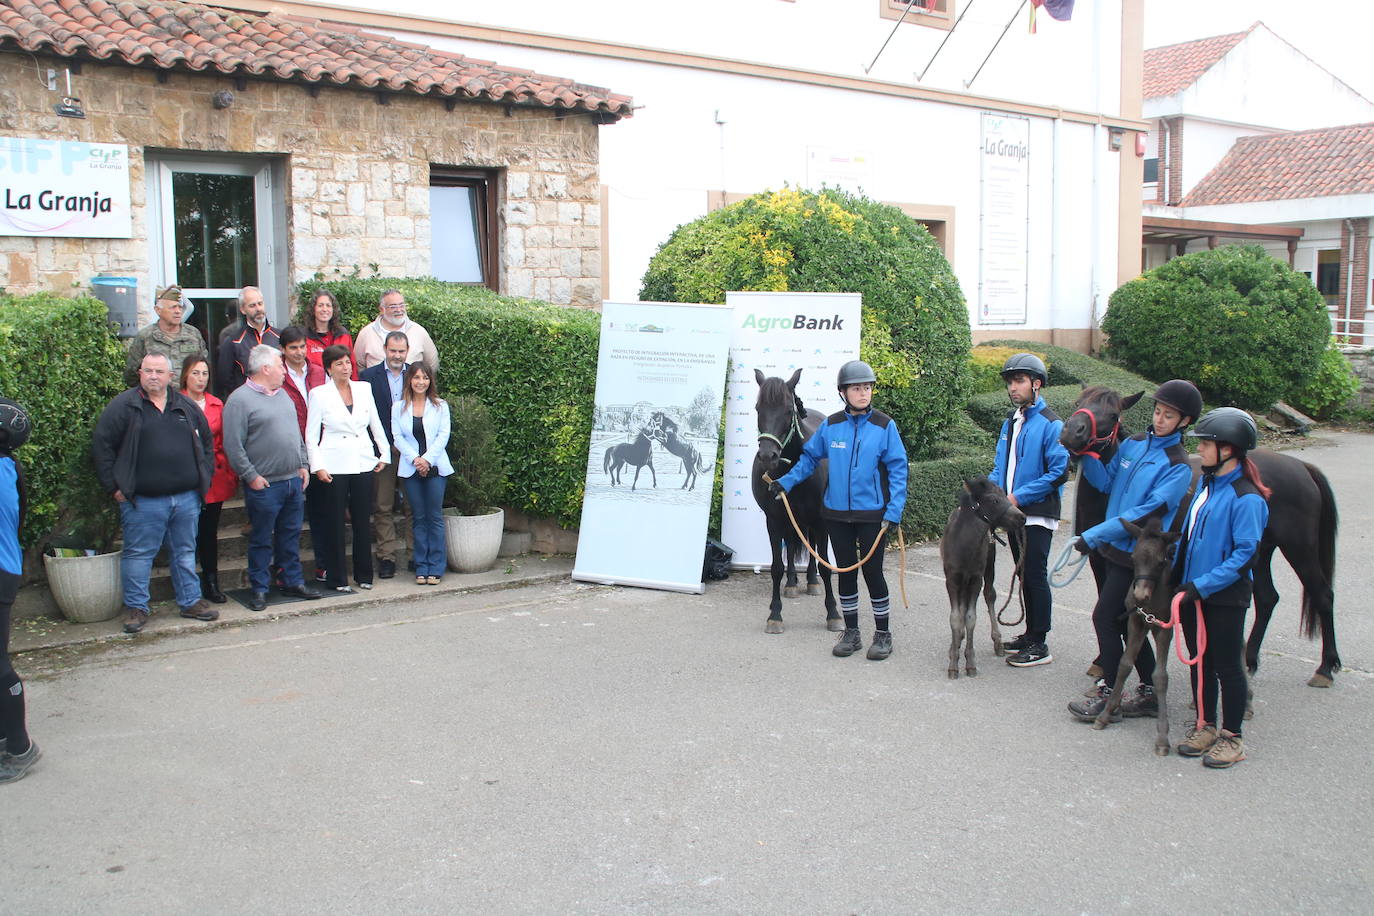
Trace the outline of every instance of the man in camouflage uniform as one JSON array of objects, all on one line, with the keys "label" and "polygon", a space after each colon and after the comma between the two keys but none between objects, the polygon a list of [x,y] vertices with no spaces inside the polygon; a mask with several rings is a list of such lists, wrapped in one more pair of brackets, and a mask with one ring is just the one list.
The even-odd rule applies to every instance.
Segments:
[{"label": "man in camouflage uniform", "polygon": [[171,364],[173,384],[177,384],[185,358],[194,355],[208,356],[205,341],[197,328],[183,323],[183,309],[181,289],[176,284],[157,290],[154,309],[158,319],[141,330],[132,341],[128,350],[124,382],[128,388],[139,385],[139,371],[144,355],[161,354],[167,356]]}]

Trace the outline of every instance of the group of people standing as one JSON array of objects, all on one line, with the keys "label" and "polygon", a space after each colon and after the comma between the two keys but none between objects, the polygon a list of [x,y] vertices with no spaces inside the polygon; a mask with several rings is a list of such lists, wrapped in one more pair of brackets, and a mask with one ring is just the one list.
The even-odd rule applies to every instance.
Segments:
[{"label": "group of people standing", "polygon": [[[390,289],[380,296],[378,316],[353,337],[341,322],[337,300],[327,289],[317,290],[291,327],[272,328],[261,290],[246,286],[238,296],[239,320],[220,335],[213,393],[207,349],[199,330],[184,323],[181,290],[173,285],[157,291],[156,320],[131,342],[126,380],[132,385],[106,406],[94,429],[92,448],[100,484],[119,504],[124,535],[121,565],[127,633],[142,631],[150,614],[148,583],[154,558],[165,545],[180,616],[208,621],[219,617],[212,605],[228,601],[219,578],[218,534],[222,505],[242,486],[247,523],[250,610],[265,610],[273,587],[288,598],[317,599],[322,594],[308,582],[299,549],[302,526],[309,523],[314,547],[314,583],[339,594],[373,587],[374,577],[392,578],[406,542],[396,523],[404,504],[412,518],[416,585],[438,585],[447,566],[442,507],[445,478],[453,472],[447,456],[449,408],[437,391],[438,353],[428,332],[408,317],[404,294]],[[345,533],[352,522],[351,582]],[[405,501],[398,499],[398,481],[404,481]]]}]

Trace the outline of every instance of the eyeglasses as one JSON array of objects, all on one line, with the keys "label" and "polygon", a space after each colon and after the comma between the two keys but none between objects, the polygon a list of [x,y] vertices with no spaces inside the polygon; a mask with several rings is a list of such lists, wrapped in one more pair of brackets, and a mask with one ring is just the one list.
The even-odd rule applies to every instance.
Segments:
[{"label": "eyeglasses", "polygon": [[383,307],[393,310],[405,308],[407,304],[405,300],[400,300],[400,301],[387,304]]}]

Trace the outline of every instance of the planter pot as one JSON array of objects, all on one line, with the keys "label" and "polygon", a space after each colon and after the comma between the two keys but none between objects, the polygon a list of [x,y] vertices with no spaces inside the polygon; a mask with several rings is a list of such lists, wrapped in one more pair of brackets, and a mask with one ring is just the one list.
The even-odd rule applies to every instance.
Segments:
[{"label": "planter pot", "polygon": [[498,508],[485,515],[465,516],[458,514],[458,509],[444,509],[448,565],[451,570],[462,573],[472,573],[486,571],[495,565],[501,543],[504,524],[504,511]]},{"label": "planter pot", "polygon": [[45,555],[43,559],[50,589],[54,600],[68,621],[75,623],[91,623],[109,620],[118,615],[124,604],[120,568],[121,553],[117,551],[93,556],[59,557]]}]

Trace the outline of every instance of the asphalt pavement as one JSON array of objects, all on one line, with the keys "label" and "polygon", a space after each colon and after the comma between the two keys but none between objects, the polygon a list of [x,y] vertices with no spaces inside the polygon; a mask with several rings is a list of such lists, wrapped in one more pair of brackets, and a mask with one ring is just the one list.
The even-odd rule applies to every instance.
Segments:
[{"label": "asphalt pavement", "polygon": [[[1057,592],[1052,665],[1015,671],[993,656],[985,617],[978,624],[979,677],[947,680],[948,610],[934,543],[908,549],[906,579],[911,608],[893,610],[895,654],[884,662],[833,658],[818,597],[787,601],[785,634],[765,635],[768,577],[742,571],[698,596],[543,579],[522,588],[438,595],[168,635],[32,651],[16,659],[29,691],[31,731],[45,755],[24,781],[0,788],[0,913],[374,913],[1164,913],[1369,912],[1374,882],[1370,753],[1374,719],[1374,624],[1364,609],[1371,590],[1371,435],[1333,433],[1299,454],[1331,476],[1341,513],[1336,609],[1343,669],[1331,690],[1306,687],[1319,648],[1297,634],[1299,586],[1284,563],[1276,563],[1281,600],[1266,642],[1246,741],[1250,759],[1227,772],[1152,751],[1154,719],[1129,720],[1099,732],[1070,718],[1064,705],[1089,685],[1091,576]],[[1184,669],[1172,658],[1169,707],[1176,740],[1189,720]],[[887,556],[894,593],[898,556]]]}]

